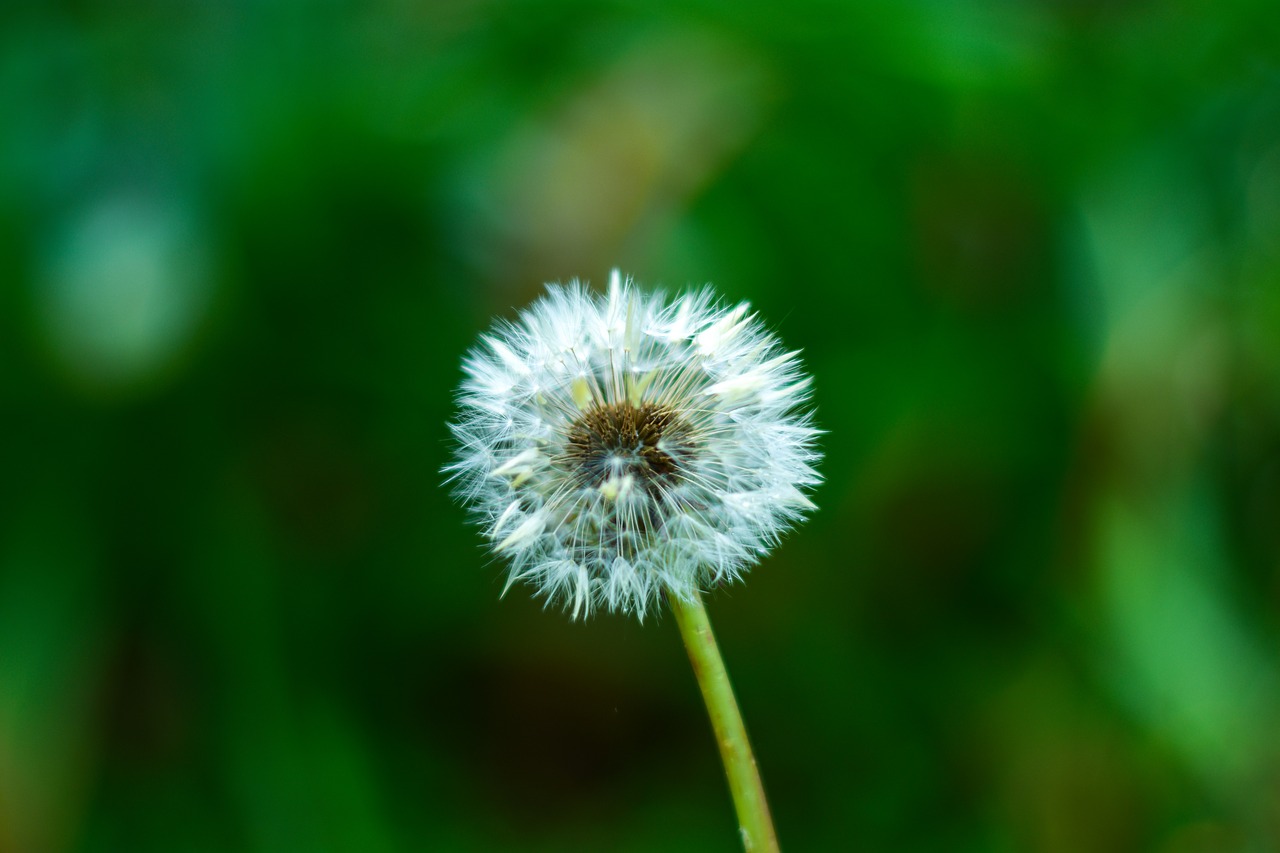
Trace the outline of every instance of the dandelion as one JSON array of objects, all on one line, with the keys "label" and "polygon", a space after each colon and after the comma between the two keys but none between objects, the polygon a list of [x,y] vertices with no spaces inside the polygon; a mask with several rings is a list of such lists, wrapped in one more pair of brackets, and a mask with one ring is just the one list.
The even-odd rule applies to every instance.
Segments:
[{"label": "dandelion", "polygon": [[466,358],[460,417],[452,427],[458,443],[458,459],[448,468],[460,496],[473,508],[495,552],[510,561],[508,585],[524,580],[550,601],[566,603],[577,618],[600,606],[642,616],[663,593],[687,600],[698,590],[737,579],[777,542],[780,534],[814,507],[805,493],[816,483],[814,430],[805,404],[809,383],[794,352],[785,350],[743,304],[723,308],[707,290],[668,301],[661,293],[644,294],[614,271],[607,296],[597,297],[579,285],[554,286],[513,324],[499,323]]},{"label": "dandelion", "polygon": [[[708,289],[673,298],[640,290],[614,270],[606,295],[596,295],[580,285],[554,286],[512,323],[499,322],[465,358],[459,417],[451,426],[457,443],[456,460],[446,469],[458,495],[472,508],[494,552],[509,563],[507,588],[524,581],[549,602],[564,604],[577,619],[600,607],[642,617],[662,598],[669,600],[699,675],[718,735],[717,708],[739,729],[744,795],[759,796],[755,808],[769,824],[758,776],[701,601],[700,590],[737,580],[778,542],[780,535],[814,507],[807,494],[818,481],[808,383],[795,351],[787,351],[744,304],[725,306]],[[766,850],[773,829],[751,828],[738,801],[744,836]],[[733,764],[725,754],[731,787],[738,802]]]}]

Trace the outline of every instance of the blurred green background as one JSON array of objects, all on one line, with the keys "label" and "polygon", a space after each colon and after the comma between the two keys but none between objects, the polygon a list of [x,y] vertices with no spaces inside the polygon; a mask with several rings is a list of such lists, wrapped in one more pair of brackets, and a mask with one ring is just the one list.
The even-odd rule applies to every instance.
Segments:
[{"label": "blurred green background", "polygon": [[717,592],[709,605],[757,750],[784,849],[795,851],[1262,851],[1280,848],[1280,32],[1273,2],[656,2],[4,2],[0,26],[0,851],[735,851],[736,827],[708,723],[672,620],[600,616],[578,625],[516,591],[499,601],[503,575],[440,482],[461,355],[495,316],[510,317],[550,280],[603,282],[612,266],[669,289],[705,283],[752,303],[813,371],[826,457],[818,512],[740,585]]}]

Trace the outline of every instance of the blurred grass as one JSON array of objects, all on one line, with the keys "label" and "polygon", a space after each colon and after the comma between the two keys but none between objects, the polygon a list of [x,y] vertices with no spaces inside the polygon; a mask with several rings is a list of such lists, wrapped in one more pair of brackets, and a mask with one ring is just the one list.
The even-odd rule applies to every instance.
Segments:
[{"label": "blurred grass", "polygon": [[602,279],[612,265],[669,288],[712,281],[731,298],[749,298],[814,371],[827,457],[817,516],[739,585],[710,603],[765,776],[785,850],[1261,851],[1279,848],[1276,639],[1280,541],[1280,36],[1269,3],[735,3],[53,4],[10,1],[0,13],[0,816],[0,851],[735,850],[735,824],[702,709],[670,620],[571,622],[515,591],[499,602],[500,574],[439,484],[460,355],[494,315],[510,316],[549,280]]}]

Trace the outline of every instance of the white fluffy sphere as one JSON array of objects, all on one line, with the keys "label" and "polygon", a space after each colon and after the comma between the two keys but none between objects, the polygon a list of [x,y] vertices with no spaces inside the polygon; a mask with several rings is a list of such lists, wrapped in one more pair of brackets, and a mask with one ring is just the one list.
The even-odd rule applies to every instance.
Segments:
[{"label": "white fluffy sphere", "polygon": [[661,293],[644,293],[614,271],[605,297],[577,285],[553,286],[513,323],[500,322],[466,355],[458,418],[451,426],[457,441],[456,460],[446,468],[457,494],[473,509],[493,549],[511,564],[508,585],[525,580],[549,600],[571,605],[575,618],[600,605],[641,616],[663,593],[685,598],[710,585],[737,579],[813,506],[806,493],[818,482],[816,436],[807,402],[809,383],[795,352],[785,350],[743,303],[726,308],[705,290],[669,300]]}]

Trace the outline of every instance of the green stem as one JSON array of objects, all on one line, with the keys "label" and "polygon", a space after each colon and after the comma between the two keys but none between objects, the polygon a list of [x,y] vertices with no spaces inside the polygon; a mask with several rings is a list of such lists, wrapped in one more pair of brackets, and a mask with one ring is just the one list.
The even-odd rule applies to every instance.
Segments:
[{"label": "green stem", "polygon": [[777,853],[778,845],[760,776],[737,703],[700,595],[696,591],[688,601],[671,594],[668,598],[706,704],[719,748],[738,817],[746,853]]}]

